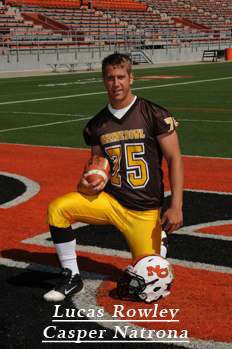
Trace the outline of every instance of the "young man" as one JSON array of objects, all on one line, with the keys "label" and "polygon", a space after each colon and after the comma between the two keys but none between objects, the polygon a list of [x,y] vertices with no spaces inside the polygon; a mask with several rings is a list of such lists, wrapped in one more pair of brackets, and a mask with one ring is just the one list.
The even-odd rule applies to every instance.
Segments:
[{"label": "young man", "polygon": [[[93,118],[89,121],[84,130],[84,137],[87,145],[91,146],[91,155],[107,156],[111,164],[112,172],[111,180],[106,185],[97,181],[91,184],[87,183],[87,175],[84,174],[77,186],[77,192],[67,194],[53,201],[48,207],[47,220],[63,271],[62,278],[53,290],[44,295],[44,299],[48,301],[59,301],[70,295],[83,293],[83,284],[79,274],[75,250],[76,243],[70,222],[77,221],[97,225],[113,224],[123,233],[129,245],[133,260],[142,254],[153,253],[160,254],[161,243],[162,225],[166,222],[165,230],[170,233],[182,226],[182,202],[184,177],[183,168],[177,135],[175,130],[176,120],[167,110],[132,94],[131,87],[133,80],[133,74],[131,70],[131,62],[128,57],[120,54],[112,54],[103,60],[102,69],[102,79],[108,93],[110,103]],[[163,173],[161,168],[163,155],[168,163],[171,191],[171,205],[160,220],[160,214],[164,191],[162,179]]]}]

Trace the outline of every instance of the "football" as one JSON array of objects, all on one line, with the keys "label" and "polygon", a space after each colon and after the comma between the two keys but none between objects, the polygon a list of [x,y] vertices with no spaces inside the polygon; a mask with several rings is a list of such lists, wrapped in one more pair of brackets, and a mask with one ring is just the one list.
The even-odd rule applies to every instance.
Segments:
[{"label": "football", "polygon": [[107,158],[98,155],[94,155],[89,159],[85,165],[84,172],[89,174],[88,178],[87,176],[87,180],[90,184],[98,179],[100,179],[99,185],[102,182],[107,183],[109,180],[111,176],[111,170],[109,162]]}]

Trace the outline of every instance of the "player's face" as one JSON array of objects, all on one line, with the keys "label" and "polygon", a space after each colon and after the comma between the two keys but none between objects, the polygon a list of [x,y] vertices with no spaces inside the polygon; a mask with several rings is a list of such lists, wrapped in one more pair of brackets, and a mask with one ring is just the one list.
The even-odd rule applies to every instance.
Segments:
[{"label": "player's face", "polygon": [[130,86],[132,85],[133,81],[133,72],[129,77],[126,67],[108,66],[105,71],[103,78],[102,76],[103,81],[108,93],[109,98],[111,105],[114,109],[121,109],[126,107],[131,104],[134,98],[133,94],[132,94]]}]

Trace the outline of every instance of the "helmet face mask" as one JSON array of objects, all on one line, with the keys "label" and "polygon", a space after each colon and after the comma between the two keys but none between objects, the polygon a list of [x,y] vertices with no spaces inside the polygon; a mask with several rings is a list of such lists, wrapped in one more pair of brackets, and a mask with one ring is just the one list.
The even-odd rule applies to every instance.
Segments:
[{"label": "helmet face mask", "polygon": [[120,299],[143,301],[150,303],[158,301],[158,300],[167,296],[170,294],[170,288],[174,280],[174,273],[171,266],[169,262],[160,256],[155,254],[150,254],[148,255],[143,255],[137,258],[131,265],[127,266],[124,272],[125,273],[125,277],[118,280],[117,287],[117,292]]},{"label": "helmet face mask", "polygon": [[134,274],[132,270],[134,268],[130,265],[128,266],[127,266],[124,272],[125,273],[124,278],[119,279],[117,283],[117,292],[120,299],[135,300],[140,301],[145,300],[139,297],[143,294],[144,289],[145,290],[146,286],[144,278],[138,275]]}]

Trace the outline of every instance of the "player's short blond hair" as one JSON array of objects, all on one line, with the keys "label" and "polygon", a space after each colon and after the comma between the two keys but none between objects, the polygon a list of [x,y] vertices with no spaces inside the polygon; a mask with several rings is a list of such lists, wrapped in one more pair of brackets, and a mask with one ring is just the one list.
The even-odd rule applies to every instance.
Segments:
[{"label": "player's short blond hair", "polygon": [[121,67],[126,67],[128,74],[130,77],[132,70],[132,64],[130,58],[126,55],[115,53],[116,54],[112,54],[104,58],[102,62],[102,73],[103,77],[105,75],[105,71],[108,66]]}]

